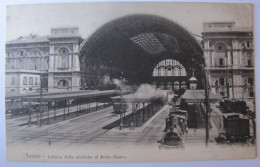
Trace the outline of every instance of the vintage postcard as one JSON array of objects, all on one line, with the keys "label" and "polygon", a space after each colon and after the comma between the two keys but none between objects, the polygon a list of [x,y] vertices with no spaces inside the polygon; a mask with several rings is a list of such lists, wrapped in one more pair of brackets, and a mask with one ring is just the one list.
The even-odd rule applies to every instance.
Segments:
[{"label": "vintage postcard", "polygon": [[5,109],[6,131],[6,156],[8,161],[65,162],[152,162],[239,159],[251,159],[256,157],[256,113],[255,98],[253,4],[146,2],[87,2],[83,3],[7,5],[6,22],[5,65]]}]

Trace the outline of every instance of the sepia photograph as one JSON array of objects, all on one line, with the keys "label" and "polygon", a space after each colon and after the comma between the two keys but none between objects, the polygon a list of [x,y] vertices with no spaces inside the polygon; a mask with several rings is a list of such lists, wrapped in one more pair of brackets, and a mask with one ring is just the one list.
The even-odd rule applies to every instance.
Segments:
[{"label": "sepia photograph", "polygon": [[5,77],[4,81],[5,101],[4,113],[5,119],[6,161],[42,162],[164,162],[252,159],[257,157],[255,65],[254,5],[247,3],[162,2],[79,2],[77,3],[52,3],[7,5],[6,10],[5,55],[3,55]]}]

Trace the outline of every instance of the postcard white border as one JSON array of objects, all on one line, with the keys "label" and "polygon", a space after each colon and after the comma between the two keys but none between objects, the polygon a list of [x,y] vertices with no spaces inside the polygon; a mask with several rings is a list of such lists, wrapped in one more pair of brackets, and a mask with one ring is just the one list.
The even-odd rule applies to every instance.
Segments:
[{"label": "postcard white border", "polygon": [[[153,167],[158,166],[163,166],[192,167],[210,166],[213,167],[231,167],[229,166],[243,167],[247,166],[254,167],[258,166],[260,163],[260,156],[258,155],[256,159],[250,160],[235,160],[213,161],[185,162],[177,162],[145,163],[110,163],[106,164],[96,163],[44,163],[22,162],[7,162],[6,159],[5,128],[4,105],[4,79],[5,81],[4,70],[5,64],[4,60],[5,31],[5,27],[6,5],[26,4],[47,3],[63,3],[74,2],[76,1],[70,0],[18,0],[1,0],[0,7],[0,56],[1,54],[0,63],[0,81],[0,116],[0,166],[7,167],[36,167],[43,167],[47,166],[54,167],[61,166],[65,167],[72,166],[77,166],[81,167],[86,166],[96,167],[103,166],[109,167],[136,166]],[[199,0],[201,1],[193,0],[176,0],[179,2],[217,2],[240,3],[252,3],[254,4],[255,44],[255,59],[257,64],[260,64],[259,50],[260,44],[260,0],[225,0],[227,1],[219,0]],[[259,101],[260,87],[259,85],[260,81],[260,65],[255,66],[256,84],[256,96],[257,102]],[[259,107],[257,103],[257,120],[260,120]],[[258,123],[257,126],[258,131],[257,136],[258,140],[260,138],[259,131],[260,127],[260,123]],[[86,0],[80,0],[76,2],[86,2]],[[258,148],[258,154],[259,152],[259,146]]]}]

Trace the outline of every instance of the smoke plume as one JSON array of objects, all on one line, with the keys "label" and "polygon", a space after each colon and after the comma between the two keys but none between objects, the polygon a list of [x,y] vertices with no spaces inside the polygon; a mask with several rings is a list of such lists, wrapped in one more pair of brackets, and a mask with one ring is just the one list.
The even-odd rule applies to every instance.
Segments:
[{"label": "smoke plume", "polygon": [[153,86],[148,84],[141,84],[135,93],[136,96],[144,98],[148,98],[153,96],[160,95],[166,96],[167,94],[167,92],[162,90],[157,89]]}]

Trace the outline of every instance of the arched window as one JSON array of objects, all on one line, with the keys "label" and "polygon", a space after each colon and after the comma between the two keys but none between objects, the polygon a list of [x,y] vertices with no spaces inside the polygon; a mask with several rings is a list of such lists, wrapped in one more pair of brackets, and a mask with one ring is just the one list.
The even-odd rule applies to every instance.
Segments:
[{"label": "arched window", "polygon": [[60,80],[57,85],[58,87],[63,88],[67,88],[68,86],[68,82],[65,80]]},{"label": "arched window", "polygon": [[186,83],[187,82],[183,81],[181,83],[181,89],[186,89],[187,87]]},{"label": "arched window", "polygon": [[18,60],[18,67],[16,68],[20,69],[24,69],[23,68],[24,65],[23,60]]},{"label": "arched window", "polygon": [[174,83],[174,90],[179,90],[179,83],[180,82],[176,81]]},{"label": "arched window", "polygon": [[166,59],[158,63],[154,69],[152,76],[156,77],[159,76],[187,76],[187,74],[185,69],[183,65],[179,62],[173,59]]},{"label": "arched window", "polygon": [[226,86],[227,85],[231,86],[231,84],[230,80],[227,80],[227,78],[219,78],[215,81],[214,86]]},{"label": "arched window", "polygon": [[159,88],[163,90],[164,88],[165,90],[165,87],[164,82],[160,82]]},{"label": "arched window", "polygon": [[27,92],[25,88],[21,90],[22,95],[23,94],[26,94]]},{"label": "arched window", "polygon": [[38,85],[38,77],[35,77],[35,85]]},{"label": "arched window", "polygon": [[227,49],[226,44],[222,43],[223,42],[220,42],[216,43],[214,48],[215,50],[215,52],[225,52]]},{"label": "arched window", "polygon": [[23,77],[23,85],[27,85],[27,77]]},{"label": "arched window", "polygon": [[38,68],[38,64],[37,59],[33,59],[33,69],[37,70]]},{"label": "arched window", "polygon": [[68,68],[69,66],[69,50],[66,48],[62,48],[59,50],[60,62],[60,68]]},{"label": "arched window", "polygon": [[171,82],[167,82],[166,89],[168,90],[172,90],[172,83]]},{"label": "arched window", "polygon": [[222,96],[228,96],[229,98],[229,89],[231,88],[232,84],[230,80],[226,78],[218,78],[215,82],[214,84],[216,93],[218,93]]},{"label": "arched window", "polygon": [[219,81],[217,79],[215,82],[215,86],[218,86],[219,85]]},{"label": "arched window", "polygon": [[241,49],[245,50],[246,49],[252,49],[253,48],[252,41],[245,41],[241,43]]},{"label": "arched window", "polygon": [[219,84],[220,86],[224,86],[225,84],[225,79],[223,78],[219,78]]},{"label": "arched window", "polygon": [[33,77],[29,77],[29,85],[33,85]]}]

